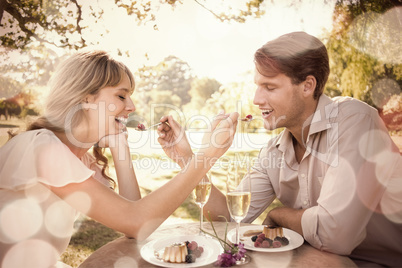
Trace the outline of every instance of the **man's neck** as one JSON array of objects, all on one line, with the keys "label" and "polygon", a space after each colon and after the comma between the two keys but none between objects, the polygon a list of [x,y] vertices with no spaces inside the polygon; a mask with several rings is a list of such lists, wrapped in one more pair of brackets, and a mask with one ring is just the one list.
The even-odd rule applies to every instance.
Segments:
[{"label": "man's neck", "polygon": [[[300,116],[299,124],[291,128],[288,128],[289,132],[292,134],[292,138],[294,149],[296,153],[296,158],[300,157],[300,155],[303,156],[306,149],[306,145],[310,127],[310,125],[314,116],[314,114],[318,105],[318,100],[314,100],[311,104],[305,106],[307,107],[311,107],[303,113],[304,114]],[[299,163],[300,163],[299,159],[297,159]]]}]

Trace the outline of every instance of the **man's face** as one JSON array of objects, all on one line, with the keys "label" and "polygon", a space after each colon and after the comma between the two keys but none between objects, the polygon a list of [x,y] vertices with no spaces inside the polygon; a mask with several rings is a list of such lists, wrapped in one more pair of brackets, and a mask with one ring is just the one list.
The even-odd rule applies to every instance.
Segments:
[{"label": "man's face", "polygon": [[264,127],[268,130],[272,130],[283,127],[290,129],[303,125],[300,119],[303,113],[305,105],[301,95],[301,90],[302,84],[298,85],[293,85],[290,78],[283,74],[279,74],[271,77],[267,77],[260,74],[256,68],[255,73],[254,81],[257,87],[253,103],[260,108],[262,117],[264,121]]}]

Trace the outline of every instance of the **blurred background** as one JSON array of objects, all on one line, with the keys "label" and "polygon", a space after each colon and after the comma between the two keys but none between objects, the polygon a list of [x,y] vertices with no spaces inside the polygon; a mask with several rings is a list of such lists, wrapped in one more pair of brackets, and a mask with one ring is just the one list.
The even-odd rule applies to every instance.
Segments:
[{"label": "blurred background", "polygon": [[[258,151],[267,140],[278,132],[269,133],[264,130],[258,110],[252,103],[255,89],[253,78],[254,65],[253,58],[254,52],[266,42],[288,32],[303,31],[316,36],[323,41],[329,52],[331,73],[324,92],[330,96],[351,96],[367,103],[378,110],[394,140],[402,152],[402,33],[402,0],[151,0],[99,0],[95,1],[75,0],[0,0],[0,147],[8,140],[7,130],[23,131],[27,123],[42,113],[43,104],[47,91],[47,83],[58,63],[76,51],[94,49],[106,50],[114,57],[128,65],[136,77],[136,89],[132,97],[137,109],[129,118],[129,140],[134,165],[144,195],[160,186],[175,175],[178,169],[164,155],[156,141],[155,133],[145,134],[133,130],[138,123],[152,124],[165,114],[173,114],[185,127],[192,143],[195,147],[206,119],[210,118],[220,110],[239,112],[243,117],[251,113],[256,120],[239,128],[235,143],[225,156],[232,157],[256,156]],[[75,267],[96,248],[121,235],[86,218],[79,220],[76,234],[62,260]],[[168,221],[198,219],[198,210],[190,196]],[[213,182],[220,185],[219,171],[215,171]]]},{"label": "blurred background", "polygon": [[[23,121],[28,117],[40,114],[47,91],[46,85],[57,64],[69,55],[79,50],[96,49],[106,50],[130,67],[136,78],[136,90],[132,97],[138,110],[130,118],[129,126],[136,126],[140,121],[151,124],[167,113],[177,114],[183,125],[190,124],[194,128],[201,124],[200,120],[188,120],[195,115],[211,116],[220,110],[240,112],[242,116],[258,113],[252,102],[255,87],[253,81],[253,53],[269,40],[291,31],[305,31],[320,38],[326,45],[330,54],[331,73],[325,92],[330,96],[351,96],[364,101],[378,109],[391,131],[399,131],[402,124],[401,111],[402,55],[401,43],[402,15],[402,0],[369,0],[363,1],[319,0],[250,0],[189,0],[185,1],[173,0],[138,1],[126,0],[107,1],[57,0],[1,0],[0,11],[1,24],[0,33],[0,123],[16,118]],[[255,120],[248,127],[247,131],[263,131],[261,120]]]}]

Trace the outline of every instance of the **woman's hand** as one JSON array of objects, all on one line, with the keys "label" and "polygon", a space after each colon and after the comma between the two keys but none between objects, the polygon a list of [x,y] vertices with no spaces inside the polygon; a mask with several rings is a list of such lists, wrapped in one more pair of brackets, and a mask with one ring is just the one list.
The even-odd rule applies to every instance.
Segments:
[{"label": "woman's hand", "polygon": [[228,150],[232,143],[236,130],[238,119],[239,114],[235,111],[234,113],[226,114],[221,113],[216,116],[209,127],[209,128],[205,133],[203,137],[202,143],[202,147],[198,153],[197,152],[197,156],[201,157],[211,165]]},{"label": "woman's hand", "polygon": [[158,141],[162,146],[163,149],[167,156],[177,163],[182,168],[186,165],[187,161],[192,157],[193,153],[184,130],[178,122],[173,119],[174,118],[170,115],[168,116],[163,116],[159,121],[163,123],[158,126],[157,130],[159,135]]},{"label": "woman's hand", "polygon": [[104,136],[98,141],[97,145],[102,148],[112,148],[119,147],[123,145],[128,145],[127,139],[128,137],[128,133],[126,128],[124,131],[118,134]]}]

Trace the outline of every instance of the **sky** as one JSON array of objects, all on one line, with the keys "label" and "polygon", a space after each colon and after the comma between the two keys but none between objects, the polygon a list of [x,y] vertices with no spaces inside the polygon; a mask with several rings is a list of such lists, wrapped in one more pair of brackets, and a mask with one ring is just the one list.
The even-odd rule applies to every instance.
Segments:
[{"label": "sky", "polygon": [[[214,78],[223,83],[228,83],[234,81],[245,72],[254,69],[253,60],[253,53],[266,42],[286,33],[294,31],[305,31],[318,37],[322,34],[324,30],[330,31],[332,26],[332,17],[334,1],[328,1],[325,5],[322,0],[308,0],[298,1],[282,0],[268,1],[265,8],[266,14],[260,19],[250,19],[245,23],[222,23],[209,12],[201,7],[195,1],[185,0],[183,5],[179,5],[174,9],[164,4],[156,14],[157,20],[142,26],[137,24],[132,17],[127,16],[125,10],[116,7],[112,1],[99,0],[100,5],[105,8],[104,21],[91,27],[92,38],[98,38],[99,44],[89,48],[104,49],[116,54],[116,47],[131,54],[129,58],[121,57],[120,59],[134,71],[144,65],[156,65],[169,55],[173,55],[187,62],[198,77],[205,77]],[[215,11],[221,8],[210,5],[221,1],[201,1]],[[233,8],[246,1],[231,0]],[[152,28],[156,22],[158,30]],[[100,34],[104,34],[104,38],[99,38]],[[108,29],[107,35],[104,30]]]}]

